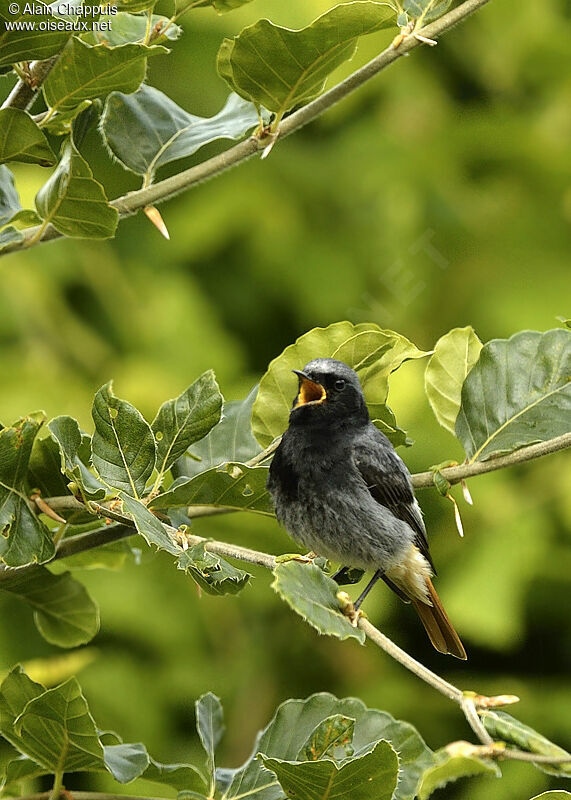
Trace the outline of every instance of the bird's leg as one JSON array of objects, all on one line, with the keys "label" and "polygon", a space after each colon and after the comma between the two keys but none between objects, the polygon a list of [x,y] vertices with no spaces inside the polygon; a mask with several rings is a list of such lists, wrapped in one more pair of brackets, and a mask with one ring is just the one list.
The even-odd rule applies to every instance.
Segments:
[{"label": "bird's leg", "polygon": [[358,598],[354,603],[354,609],[357,611],[364,600],[378,580],[382,578],[383,572],[382,570],[378,569],[374,574],[372,578]]}]

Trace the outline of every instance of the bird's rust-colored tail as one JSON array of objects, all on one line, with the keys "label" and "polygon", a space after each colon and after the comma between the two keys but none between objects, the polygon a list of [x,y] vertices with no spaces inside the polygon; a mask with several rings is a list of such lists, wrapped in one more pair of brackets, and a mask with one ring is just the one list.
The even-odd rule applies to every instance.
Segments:
[{"label": "bird's rust-colored tail", "polygon": [[427,604],[416,598],[411,598],[413,604],[428,635],[433,645],[439,652],[452,655],[463,660],[467,659],[465,650],[442,605],[430,578],[426,578],[426,585],[432,605]]}]

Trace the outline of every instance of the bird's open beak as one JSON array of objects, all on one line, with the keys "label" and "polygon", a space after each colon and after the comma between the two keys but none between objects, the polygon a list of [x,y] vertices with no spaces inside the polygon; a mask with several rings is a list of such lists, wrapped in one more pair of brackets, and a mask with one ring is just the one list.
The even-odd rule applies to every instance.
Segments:
[{"label": "bird's open beak", "polygon": [[327,397],[325,388],[320,384],[315,382],[309,378],[306,374],[299,370],[292,370],[299,377],[299,391],[293,408],[295,408],[301,405],[314,404],[322,403]]}]

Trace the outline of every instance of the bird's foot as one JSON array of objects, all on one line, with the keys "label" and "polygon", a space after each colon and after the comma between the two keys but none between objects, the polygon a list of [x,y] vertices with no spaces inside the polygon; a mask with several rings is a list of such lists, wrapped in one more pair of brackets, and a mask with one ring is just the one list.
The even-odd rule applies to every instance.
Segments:
[{"label": "bird's foot", "polygon": [[358,622],[360,618],[367,618],[366,614],[360,609],[356,609],[351,599],[347,593],[343,591],[339,591],[336,596],[339,602],[340,608],[342,612],[349,620],[354,627],[358,627]]}]

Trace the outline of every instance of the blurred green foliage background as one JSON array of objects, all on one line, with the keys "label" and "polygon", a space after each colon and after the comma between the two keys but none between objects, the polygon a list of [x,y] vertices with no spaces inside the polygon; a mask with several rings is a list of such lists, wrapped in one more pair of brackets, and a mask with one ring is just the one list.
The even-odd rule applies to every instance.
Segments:
[{"label": "blurred green foliage background", "polygon": [[[308,328],[346,318],[394,328],[426,350],[452,326],[472,324],[482,340],[556,326],[570,297],[571,129],[571,12],[564,0],[545,0],[540,4],[495,0],[465,24],[447,34],[435,49],[425,48],[400,61],[318,121],[277,145],[267,161],[252,160],[162,207],[172,240],[166,243],[141,215],[122,222],[113,242],[60,241],[0,260],[0,356],[4,377],[0,398],[0,419],[6,423],[37,408],[75,415],[89,431],[93,391],[113,376],[116,390],[151,418],[162,401],[179,393],[203,370],[214,367],[226,399],[241,398],[261,376],[269,360]],[[235,598],[199,598],[194,582],[173,568],[170,557],[145,551],[119,571],[84,570],[81,577],[101,606],[102,626],[79,677],[99,725],[117,730],[128,741],[144,740],[154,757],[167,761],[200,759],[191,704],[208,689],[221,696],[228,716],[220,763],[233,767],[249,754],[255,734],[282,700],[324,690],[354,696],[415,724],[433,748],[471,734],[457,709],[373,648],[320,638],[277,599],[264,570],[257,570],[251,587]],[[470,655],[465,665],[434,653],[413,613],[381,586],[366,603],[370,618],[411,653],[461,687],[522,697],[515,714],[567,748],[571,747],[570,463],[562,455],[472,480],[473,509],[461,501],[466,537],[457,538],[451,505],[427,490],[420,495],[439,575],[437,587]],[[298,28],[332,5],[322,0],[257,0],[234,13],[218,17],[210,8],[191,12],[183,21],[184,34],[170,56],[151,59],[149,81],[191,112],[210,116],[222,106],[228,90],[214,69],[219,41],[262,16]],[[390,403],[416,445],[402,454],[413,472],[461,454],[458,443],[436,425],[423,392],[423,362],[410,362],[393,377]],[[507,763],[501,783],[484,777],[448,787],[434,797],[510,800],[562,785],[526,765]],[[291,551],[292,544],[276,523],[250,514],[196,521],[195,532],[277,553]],[[26,608],[1,600],[0,672],[18,661],[62,655],[38,637]],[[136,178],[108,160],[95,130],[82,145],[111,198],[137,187]],[[363,39],[354,62],[335,73],[336,81],[378,52],[393,36],[387,32]],[[30,202],[48,173],[21,165],[16,171],[24,201]],[[218,151],[212,145],[182,167]]]}]

